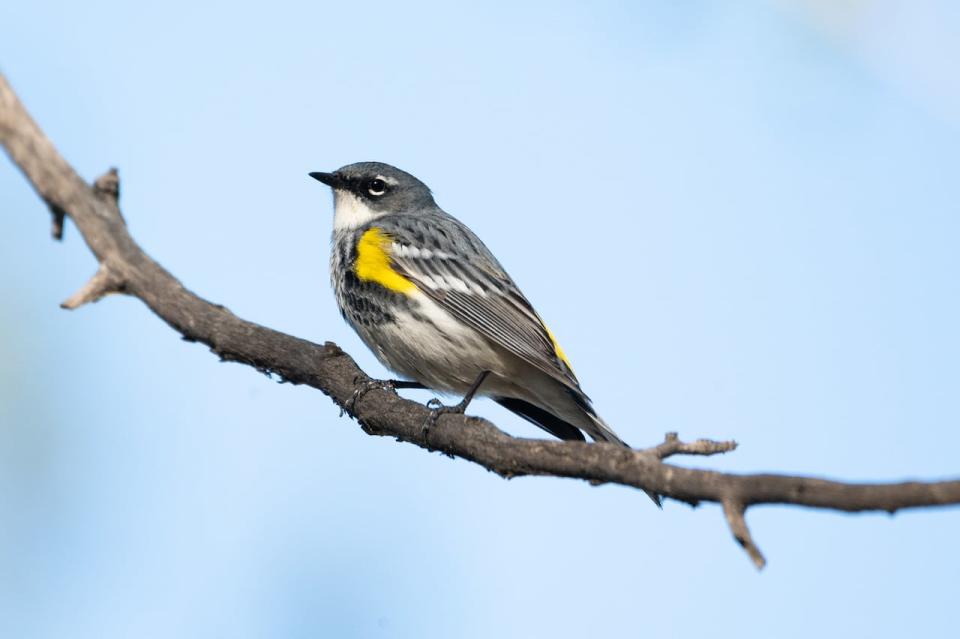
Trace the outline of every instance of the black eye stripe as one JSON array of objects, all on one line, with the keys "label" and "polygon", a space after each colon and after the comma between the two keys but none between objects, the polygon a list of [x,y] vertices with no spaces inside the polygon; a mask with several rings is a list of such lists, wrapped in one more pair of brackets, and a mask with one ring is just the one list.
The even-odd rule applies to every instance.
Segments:
[{"label": "black eye stripe", "polygon": [[375,178],[364,181],[363,188],[366,193],[375,197],[383,195],[387,190],[388,186],[385,181],[379,178]]}]

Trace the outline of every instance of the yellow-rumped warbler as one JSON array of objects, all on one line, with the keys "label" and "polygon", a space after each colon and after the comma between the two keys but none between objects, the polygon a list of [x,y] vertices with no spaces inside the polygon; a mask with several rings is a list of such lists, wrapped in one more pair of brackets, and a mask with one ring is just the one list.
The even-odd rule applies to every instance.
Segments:
[{"label": "yellow-rumped warbler", "polygon": [[439,391],[465,395],[458,407],[443,407],[462,412],[475,393],[483,394],[563,440],[584,440],[581,430],[595,440],[623,443],[595,412],[572,370],[569,361],[548,328],[494,256],[471,230],[437,206],[428,187],[410,174],[384,163],[367,162],[347,165],[332,173],[313,172],[309,175],[333,188],[335,208],[331,261],[331,279],[342,315],[386,367],[419,385]]}]

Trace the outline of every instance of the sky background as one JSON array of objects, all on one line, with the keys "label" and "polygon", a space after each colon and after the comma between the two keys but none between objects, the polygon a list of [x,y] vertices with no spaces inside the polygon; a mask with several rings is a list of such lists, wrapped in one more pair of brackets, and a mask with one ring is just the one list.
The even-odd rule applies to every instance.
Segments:
[{"label": "sky background", "polygon": [[[3,2],[0,6],[0,67],[62,154],[88,179],[119,166],[124,214],[137,241],[191,289],[246,318],[315,341],[334,340],[374,376],[387,375],[339,318],[326,275],[332,197],[305,174],[367,159],[390,162],[424,179],[442,207],[469,224],[495,252],[557,334],[600,413],[628,441],[644,447],[674,429],[686,437],[735,438],[742,448],[723,458],[680,462],[731,471],[781,471],[856,480],[956,477],[960,472],[960,179],[960,8],[953,2],[660,2],[534,3],[237,3]],[[0,637],[670,637],[956,637],[960,509],[854,516],[781,507],[752,508],[747,519],[770,565],[759,574],[731,539],[718,507],[668,504],[659,513],[639,491],[546,478],[500,479],[480,467],[364,434],[318,391],[283,385],[185,342],[135,300],[115,297],[71,313],[57,307],[95,271],[94,260],[71,225],[62,244],[49,240],[49,215],[17,170],[3,158],[0,174]],[[518,436],[544,435],[485,400],[470,408]]]}]

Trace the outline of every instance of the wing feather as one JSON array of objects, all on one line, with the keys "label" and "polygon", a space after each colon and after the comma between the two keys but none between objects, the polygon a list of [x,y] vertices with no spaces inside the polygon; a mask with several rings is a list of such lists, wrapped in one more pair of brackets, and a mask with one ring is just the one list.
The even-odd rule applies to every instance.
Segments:
[{"label": "wing feather", "polygon": [[[482,244],[470,231],[451,218],[446,218],[444,231],[460,244],[458,250],[424,247],[422,241],[423,233],[397,224],[387,226],[386,231],[393,239],[392,264],[398,273],[414,282],[421,290],[444,309],[491,340],[559,381],[581,396],[582,392],[572,370],[560,356],[556,345],[542,320],[509,276]],[[387,220],[378,220],[378,226]]]}]

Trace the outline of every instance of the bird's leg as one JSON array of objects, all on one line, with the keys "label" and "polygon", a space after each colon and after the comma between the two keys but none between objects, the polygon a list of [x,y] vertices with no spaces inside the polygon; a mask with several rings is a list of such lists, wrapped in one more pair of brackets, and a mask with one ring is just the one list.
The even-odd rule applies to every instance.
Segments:
[{"label": "bird's leg", "polygon": [[425,421],[423,427],[423,433],[425,440],[429,434],[430,429],[436,422],[440,415],[445,414],[463,414],[478,391],[482,384],[490,373],[488,370],[483,370],[469,388],[463,398],[458,404],[451,406],[445,406],[436,398],[432,399],[427,403],[427,407],[432,411]]},{"label": "bird's leg", "polygon": [[358,402],[365,394],[374,389],[379,389],[391,391],[395,391],[399,389],[427,389],[424,385],[416,381],[404,380],[385,380],[369,379],[357,386],[351,397],[344,405],[344,409],[352,414]]}]

